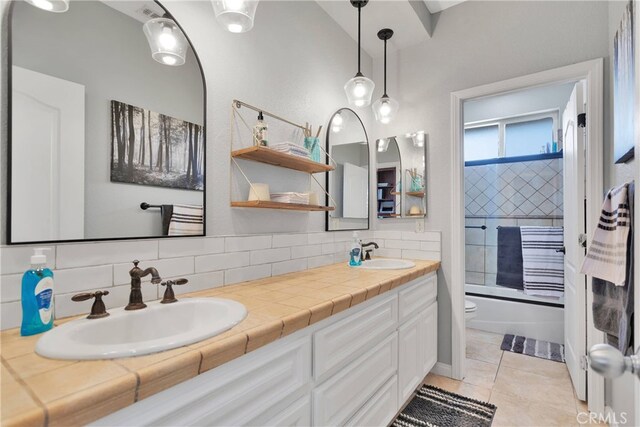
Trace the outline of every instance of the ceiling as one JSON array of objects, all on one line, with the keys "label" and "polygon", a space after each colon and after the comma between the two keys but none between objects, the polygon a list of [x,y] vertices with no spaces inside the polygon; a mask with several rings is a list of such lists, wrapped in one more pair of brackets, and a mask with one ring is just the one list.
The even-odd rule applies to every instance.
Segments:
[{"label": "ceiling", "polygon": [[[383,56],[383,42],[378,39],[377,32],[383,28],[390,28],[394,30],[394,35],[388,43],[388,51],[390,52],[421,43],[430,37],[432,32],[432,24],[431,15],[460,3],[465,0],[425,0],[421,1],[397,0],[371,0],[362,10],[362,49],[372,57],[377,58]],[[357,41],[357,11],[348,0],[336,0],[332,1],[316,0],[320,7],[326,11],[332,19],[338,23],[353,39]]]},{"label": "ceiling", "polygon": [[145,23],[150,19],[161,16],[165,13],[164,9],[152,0],[129,0],[125,1],[117,0],[101,0],[101,2],[110,7],[143,23]]}]

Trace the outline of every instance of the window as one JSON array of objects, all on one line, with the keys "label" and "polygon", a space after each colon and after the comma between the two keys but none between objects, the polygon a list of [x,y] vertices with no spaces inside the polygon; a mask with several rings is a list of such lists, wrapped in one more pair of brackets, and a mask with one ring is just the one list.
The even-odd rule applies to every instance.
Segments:
[{"label": "window", "polygon": [[552,148],[557,140],[558,110],[552,111],[466,124],[464,135],[464,153],[465,161],[474,161],[498,158],[524,156],[544,153],[547,147]]},{"label": "window", "polygon": [[492,125],[490,126],[484,126],[465,129],[464,138],[464,156],[466,161],[480,160],[499,157],[499,125]]},{"label": "window", "polygon": [[511,123],[506,124],[505,129],[505,157],[521,156],[537,154],[544,152],[547,144],[551,145],[553,141],[553,120],[551,117],[542,119]]}]

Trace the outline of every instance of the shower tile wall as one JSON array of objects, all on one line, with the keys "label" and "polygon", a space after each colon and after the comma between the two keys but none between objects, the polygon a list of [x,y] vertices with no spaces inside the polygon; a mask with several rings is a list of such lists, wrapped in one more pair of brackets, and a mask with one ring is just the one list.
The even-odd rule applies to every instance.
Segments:
[{"label": "shower tile wall", "polygon": [[465,228],[466,245],[465,250],[466,272],[466,283],[495,286],[497,261],[497,226],[563,226],[563,202],[562,158],[523,162],[483,165],[465,167],[465,202],[467,226],[487,226],[486,231],[479,228]]}]

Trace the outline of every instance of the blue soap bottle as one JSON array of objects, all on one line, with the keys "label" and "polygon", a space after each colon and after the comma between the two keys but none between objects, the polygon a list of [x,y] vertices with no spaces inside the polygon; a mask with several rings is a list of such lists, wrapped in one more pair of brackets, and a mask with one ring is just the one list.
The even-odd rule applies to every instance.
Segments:
[{"label": "blue soap bottle", "polygon": [[352,242],[349,254],[350,258],[349,265],[353,267],[358,266],[362,264],[361,258],[361,254],[362,248],[360,239],[359,239],[357,231],[354,231],[353,234],[353,242]]},{"label": "blue soap bottle", "polygon": [[46,265],[46,257],[43,252],[50,248],[34,248],[34,254],[31,258],[31,268],[24,273],[22,280],[22,315],[21,335],[26,336],[33,335],[44,332],[52,328],[54,319],[53,306],[53,272]]}]

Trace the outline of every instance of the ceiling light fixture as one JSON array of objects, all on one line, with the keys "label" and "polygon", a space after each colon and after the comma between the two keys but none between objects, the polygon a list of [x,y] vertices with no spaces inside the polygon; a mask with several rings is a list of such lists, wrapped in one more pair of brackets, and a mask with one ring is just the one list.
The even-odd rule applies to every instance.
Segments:
[{"label": "ceiling light fixture", "polygon": [[245,33],[253,28],[256,9],[258,4],[258,0],[211,0],[216,18],[229,32],[236,33]]},{"label": "ceiling light fixture", "polygon": [[368,0],[350,0],[351,4],[358,9],[358,71],[354,77],[345,84],[344,89],[350,105],[356,107],[364,107],[370,105],[373,92],[375,85],[373,81],[366,77],[361,72],[361,8],[367,5]]},{"label": "ceiling light fixture", "polygon": [[384,87],[383,96],[374,103],[373,108],[374,114],[377,121],[383,124],[388,124],[393,119],[399,108],[398,102],[387,95],[387,42],[394,34],[393,30],[386,28],[381,30],[377,34],[378,38],[384,41]]},{"label": "ceiling light fixture", "polygon": [[69,8],[69,0],[25,0],[31,5],[43,10],[51,12],[59,13],[66,12]]},{"label": "ceiling light fixture", "polygon": [[177,24],[165,14],[163,17],[152,19],[146,22],[143,27],[143,31],[151,48],[153,59],[162,64],[173,66],[179,66],[185,63],[188,42]]}]

